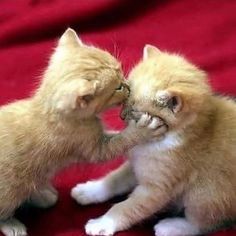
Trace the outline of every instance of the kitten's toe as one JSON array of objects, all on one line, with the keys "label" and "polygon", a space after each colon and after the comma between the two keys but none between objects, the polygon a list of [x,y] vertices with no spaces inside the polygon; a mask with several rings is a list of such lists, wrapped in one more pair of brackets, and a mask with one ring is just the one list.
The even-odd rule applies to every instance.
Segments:
[{"label": "kitten's toe", "polygon": [[154,226],[155,236],[193,236],[198,234],[199,233],[198,229],[186,220],[187,219],[181,218],[171,218],[169,219],[164,219]]},{"label": "kitten's toe", "polygon": [[81,184],[79,184],[73,188],[72,187],[71,193],[71,197],[76,200],[79,204],[85,205],[102,202],[107,200],[109,196],[108,189],[104,182],[101,180],[97,180],[99,181],[89,181],[85,183]]},{"label": "kitten's toe", "polygon": [[111,218],[107,216],[103,216],[101,217],[93,220],[89,220],[85,227],[86,234],[94,236],[100,235],[103,236],[112,236],[115,232],[115,221]]},{"label": "kitten's toe", "polygon": [[14,218],[3,221],[1,221],[0,224],[0,229],[2,233],[6,236],[27,236],[27,232],[26,228],[21,222]]},{"label": "kitten's toe", "polygon": [[148,123],[148,128],[153,130],[156,129],[162,125],[163,125],[163,122],[160,118],[156,117],[152,117],[152,118],[149,124]]},{"label": "kitten's toe", "polygon": [[138,120],[137,125],[139,127],[144,127],[149,125],[147,124],[149,124],[151,120],[151,116],[147,113],[143,113],[145,114],[142,114],[140,119]]}]

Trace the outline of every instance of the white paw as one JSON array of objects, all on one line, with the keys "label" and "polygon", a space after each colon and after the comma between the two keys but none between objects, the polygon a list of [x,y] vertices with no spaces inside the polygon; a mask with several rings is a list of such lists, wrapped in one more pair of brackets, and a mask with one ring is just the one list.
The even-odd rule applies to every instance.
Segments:
[{"label": "white paw", "polygon": [[154,226],[155,236],[193,236],[198,234],[199,232],[199,230],[194,226],[186,220],[183,218],[171,218],[169,219],[164,219]]},{"label": "white paw", "polygon": [[26,228],[21,222],[14,218],[4,221],[1,221],[0,225],[0,229],[2,233],[6,236],[27,236],[27,232]]},{"label": "white paw", "polygon": [[115,223],[112,218],[111,218],[107,216],[103,216],[101,217],[93,220],[89,220],[85,227],[86,234],[94,236],[100,235],[103,236],[111,236],[116,232],[116,228]]},{"label": "white paw", "polygon": [[79,184],[73,188],[72,187],[71,194],[72,198],[74,198],[79,204],[86,205],[94,203],[97,203],[105,201],[109,198],[109,193],[107,188],[105,184],[102,180],[99,180],[95,181],[89,181],[85,183],[81,184]]}]

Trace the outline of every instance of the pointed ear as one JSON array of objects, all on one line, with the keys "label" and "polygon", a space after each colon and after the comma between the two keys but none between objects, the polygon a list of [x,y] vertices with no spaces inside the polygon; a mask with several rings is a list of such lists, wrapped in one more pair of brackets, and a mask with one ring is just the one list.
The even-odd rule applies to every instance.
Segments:
[{"label": "pointed ear", "polygon": [[161,107],[166,107],[174,113],[176,113],[180,112],[183,107],[183,101],[180,94],[178,92],[174,92],[165,90],[161,91],[158,91],[156,94],[156,98],[158,105],[163,106]]},{"label": "pointed ear", "polygon": [[64,33],[59,40],[59,44],[57,45],[62,46],[66,46],[64,45],[71,46],[83,46],[83,44],[81,40],[73,29],[69,28],[64,32]]},{"label": "pointed ear", "polygon": [[145,60],[145,59],[160,55],[161,53],[161,51],[156,47],[148,44],[144,46],[143,53],[143,60]]}]

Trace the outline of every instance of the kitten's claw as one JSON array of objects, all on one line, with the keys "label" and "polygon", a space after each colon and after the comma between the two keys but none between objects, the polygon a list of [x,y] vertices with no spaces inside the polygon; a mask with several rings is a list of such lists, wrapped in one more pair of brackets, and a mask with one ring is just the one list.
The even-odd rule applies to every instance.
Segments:
[{"label": "kitten's claw", "polygon": [[107,216],[103,216],[101,217],[93,220],[89,220],[85,227],[86,234],[93,236],[101,235],[102,236],[112,236],[115,232],[116,231],[115,227],[115,223],[113,219]]},{"label": "kitten's claw", "polygon": [[164,123],[160,118],[156,117],[152,117],[152,118],[149,124],[148,123],[148,127],[149,129],[153,129],[153,130],[158,128],[164,124]]},{"label": "kitten's claw", "polygon": [[137,127],[145,127],[149,125],[147,124],[149,124],[151,120],[151,117],[148,113],[144,113],[144,115],[143,113],[137,123]]},{"label": "kitten's claw", "polygon": [[2,233],[6,236],[27,236],[27,232],[26,228],[21,222],[14,218],[3,221],[1,221],[0,224],[0,229]]},{"label": "kitten's claw", "polygon": [[137,122],[133,119],[129,121],[129,125],[130,129],[134,136],[139,137],[141,138],[141,142],[155,139],[155,140],[165,137],[163,136],[166,132],[168,127],[167,126],[161,118],[157,117],[153,117],[147,113],[139,112],[135,112],[136,116],[137,114],[136,119],[139,114],[139,119]]}]

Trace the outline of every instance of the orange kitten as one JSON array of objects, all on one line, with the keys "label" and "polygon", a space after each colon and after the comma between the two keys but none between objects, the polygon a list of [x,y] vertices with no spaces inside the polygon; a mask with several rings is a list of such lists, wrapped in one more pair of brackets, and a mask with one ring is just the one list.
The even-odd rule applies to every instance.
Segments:
[{"label": "orange kitten", "polygon": [[161,129],[153,129],[147,126],[141,127],[133,122],[122,132],[116,135],[107,135],[103,133],[103,129],[100,121],[96,115],[108,107],[122,103],[127,97],[129,92],[125,84],[119,62],[107,52],[93,47],[84,45],[73,30],[68,29],[60,39],[57,47],[51,58],[41,84],[38,89],[32,97],[1,107],[0,113],[0,230],[7,236],[20,236],[27,235],[25,226],[12,217],[16,208],[20,206],[22,202],[29,200],[37,206],[46,208],[55,204],[58,198],[57,191],[50,185],[50,179],[57,169],[72,161],[78,160],[85,161],[96,161],[107,160],[125,151],[136,144],[161,131]]},{"label": "orange kitten", "polygon": [[[137,116],[141,112],[160,117],[168,125],[168,130],[161,139],[137,146],[129,150],[129,161],[100,180],[89,182],[78,186],[83,197],[76,200],[80,203],[88,203],[104,201],[116,195],[125,193],[134,189],[128,199],[115,205],[103,216],[97,219],[89,221],[85,227],[88,235],[111,235],[118,231],[124,230],[156,213],[168,208],[172,204],[178,209],[184,211],[184,217],[167,218],[158,222],[154,228],[156,236],[185,236],[196,235],[212,231],[222,226],[225,221],[235,220],[236,213],[236,103],[229,98],[214,96],[207,82],[206,74],[180,56],[161,52],[155,47],[148,45],[144,49],[144,59],[134,68],[129,77],[131,93],[125,110],[122,114],[128,119],[133,110]],[[97,197],[102,193],[102,197]]]}]

